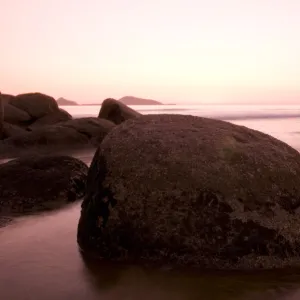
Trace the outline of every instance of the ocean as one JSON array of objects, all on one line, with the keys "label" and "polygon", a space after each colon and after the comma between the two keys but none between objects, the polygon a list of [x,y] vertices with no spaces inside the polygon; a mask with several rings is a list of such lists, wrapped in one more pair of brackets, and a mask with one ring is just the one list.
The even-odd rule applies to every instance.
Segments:
[{"label": "ocean", "polygon": [[[65,300],[69,299],[76,300],[139,300],[227,300],[231,299],[248,300],[270,299],[293,300],[300,299],[300,271],[279,271],[247,273],[225,272],[197,272],[147,269],[134,266],[122,266],[94,260],[86,260],[80,255],[76,242],[77,223],[80,215],[80,202],[60,210],[17,219],[12,224],[0,230],[0,299],[11,300]],[[166,113],[171,114],[186,114],[217,118],[265,132],[289,144],[300,151],[299,137],[300,133],[300,106],[293,105],[270,106],[170,105],[159,106],[133,106],[131,107],[144,114]],[[64,108],[75,117],[97,116],[101,106],[72,106]],[[88,164],[92,159],[92,155],[84,157]]]},{"label": "ocean", "polygon": [[[142,105],[138,106],[129,106],[132,108],[143,114],[181,114],[199,116],[219,119],[258,130],[271,135],[287,143],[298,150],[300,150],[300,105],[215,105]],[[90,106],[85,106],[66,106],[62,107],[75,117],[97,117],[101,107],[100,105]]]}]

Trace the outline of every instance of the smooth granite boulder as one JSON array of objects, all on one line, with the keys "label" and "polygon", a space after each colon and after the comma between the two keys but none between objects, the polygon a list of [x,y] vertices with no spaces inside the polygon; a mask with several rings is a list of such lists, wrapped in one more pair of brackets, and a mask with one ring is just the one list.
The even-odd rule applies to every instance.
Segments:
[{"label": "smooth granite boulder", "polygon": [[31,155],[10,161],[4,164],[0,165],[0,216],[6,215],[28,213],[51,209],[74,201],[79,199],[84,196],[85,191],[88,168],[82,161],[68,156],[51,156]]},{"label": "smooth granite boulder", "polygon": [[24,126],[31,122],[32,119],[30,115],[26,112],[8,103],[4,105],[4,120],[9,123]]},{"label": "smooth granite boulder", "polygon": [[134,110],[129,107],[123,103],[117,100],[111,98],[107,98],[109,99],[104,100],[102,104],[101,109],[99,113],[98,118],[101,118],[109,120],[118,125],[127,120],[141,116],[141,114]]},{"label": "smooth granite boulder", "polygon": [[51,126],[42,126],[31,131],[26,131],[21,134],[15,135],[0,142],[0,158],[4,158],[14,156],[18,156],[27,153],[53,153],[66,152],[63,150],[69,150],[98,147],[105,136],[111,129],[115,127],[115,124],[107,120],[96,118],[80,118],[58,123]]},{"label": "smooth granite boulder", "polygon": [[43,94],[39,93],[28,93],[26,94],[21,94],[14,97],[9,101],[9,104],[14,106],[24,111],[30,115],[32,119],[33,118],[37,119],[42,117],[48,114],[55,112],[59,110],[58,105],[56,101],[53,97]]},{"label": "smooth granite boulder", "polygon": [[65,122],[71,120],[72,120],[72,116],[66,111],[62,109],[59,109],[59,110],[52,113],[46,115],[38,119],[28,127],[29,130],[33,130],[41,128],[41,127],[54,125],[58,123]]},{"label": "smooth granite boulder", "polygon": [[198,117],[177,115],[148,115],[124,122],[109,133],[102,142],[95,155],[88,174],[87,193],[83,202],[78,228],[78,242],[82,250],[94,252],[103,258],[117,261],[161,264],[216,269],[261,269],[291,267],[300,266],[300,154],[286,144],[266,134],[222,121]]}]

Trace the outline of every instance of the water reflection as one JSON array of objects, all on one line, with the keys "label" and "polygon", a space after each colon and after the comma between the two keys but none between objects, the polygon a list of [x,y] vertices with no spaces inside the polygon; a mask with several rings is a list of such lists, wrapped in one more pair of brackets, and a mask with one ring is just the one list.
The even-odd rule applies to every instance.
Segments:
[{"label": "water reflection", "polygon": [[245,300],[268,299],[295,300],[300,298],[300,293],[297,294],[297,289],[300,285],[300,272],[279,272],[279,271],[252,273],[204,272],[189,272],[185,270],[169,270],[123,265],[100,261],[87,255],[82,256],[78,249],[76,242],[76,232],[80,209],[80,204],[74,204],[59,211],[23,218],[4,228],[0,228],[0,299],[25,300],[63,300],[67,299],[78,300],[84,299],[89,300],[115,300],[119,299],[142,300],[154,299],[173,300],[194,300],[198,299],[211,300],[241,299]]},{"label": "water reflection", "polygon": [[294,292],[300,284],[300,273],[293,271],[275,271],[244,273],[238,272],[192,272],[184,270],[168,270],[145,268],[103,262],[95,259],[82,256],[84,262],[87,269],[88,282],[93,285],[93,289],[102,294],[105,293],[107,299],[170,299],[187,300],[205,299],[209,300],[244,299],[292,299],[290,294]]}]

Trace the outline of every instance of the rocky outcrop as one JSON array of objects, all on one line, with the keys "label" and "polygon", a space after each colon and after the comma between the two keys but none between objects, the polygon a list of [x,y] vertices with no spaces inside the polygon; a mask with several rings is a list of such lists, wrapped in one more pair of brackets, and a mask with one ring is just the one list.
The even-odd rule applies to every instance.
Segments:
[{"label": "rocky outcrop", "polygon": [[3,134],[2,139],[6,139],[12,137],[21,135],[26,133],[25,129],[22,128],[18,126],[5,122],[4,123]]},{"label": "rocky outcrop", "polygon": [[129,119],[135,118],[141,116],[141,114],[125,105],[125,104],[114,99],[109,98],[103,101],[98,117],[101,118],[109,120],[118,125],[119,124]]},{"label": "rocky outcrop", "polygon": [[22,134],[13,136],[2,141],[0,141],[0,158],[15,156],[26,153],[48,153],[59,152],[67,150],[79,149],[89,147],[97,147],[106,135],[115,125],[109,121],[97,118],[84,118],[80,119],[74,119],[66,122],[62,122],[55,125],[42,127],[26,132]]},{"label": "rocky outcrop", "polygon": [[58,105],[54,98],[50,96],[44,94],[38,93],[28,93],[26,94],[22,94],[18,95],[10,100],[9,103],[14,106],[26,112],[33,118],[37,119],[42,117],[48,114],[58,111]]},{"label": "rocky outcrop", "polygon": [[145,262],[218,269],[260,269],[277,268],[300,265],[300,216],[300,154],[284,143],[263,133],[225,122],[211,119],[177,115],[147,115],[128,121],[118,126],[107,135],[95,155],[88,174],[87,193],[82,205],[82,209],[78,227],[78,243],[83,250],[96,252],[102,258],[123,261]]},{"label": "rocky outcrop", "polygon": [[69,113],[62,109],[59,109],[59,110],[52,113],[46,115],[38,119],[32,124],[28,127],[30,130],[34,130],[40,128],[44,126],[48,126],[52,125],[66,121],[72,120],[72,116]]},{"label": "rocky outcrop", "polygon": [[4,106],[4,112],[5,110],[4,116],[4,120],[8,123],[10,123],[16,125],[25,126],[29,124],[32,118],[31,117],[28,113],[8,103],[7,102]]},{"label": "rocky outcrop", "polygon": [[0,91],[0,140],[4,138],[4,106],[3,99]]},{"label": "rocky outcrop", "polygon": [[35,155],[14,160],[4,164],[0,165],[0,220],[2,216],[8,216],[12,214],[20,214],[52,209],[79,199],[84,195],[85,191],[88,168],[84,163],[74,158],[63,156],[43,156]]},{"label": "rocky outcrop", "polygon": [[74,120],[62,123],[61,126],[73,129],[87,137],[90,141],[93,144],[97,145],[102,142],[102,141],[108,132],[115,127],[115,124],[110,121],[105,119],[88,117],[86,118],[82,118],[74,119]]}]

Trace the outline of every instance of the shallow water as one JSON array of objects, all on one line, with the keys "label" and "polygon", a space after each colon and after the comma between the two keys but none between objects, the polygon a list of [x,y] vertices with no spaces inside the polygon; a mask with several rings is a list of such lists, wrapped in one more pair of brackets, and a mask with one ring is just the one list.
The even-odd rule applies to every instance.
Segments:
[{"label": "shallow water", "polygon": [[[80,202],[58,211],[17,219],[6,227],[0,229],[0,299],[11,300],[49,300],[80,299],[92,300],[96,299],[111,300],[125,299],[132,300],[138,299],[189,300],[215,300],[238,299],[242,300],[263,299],[293,300],[300,299],[300,270],[287,272],[279,271],[250,273],[252,274],[226,272],[208,273],[182,271],[146,269],[133,266],[123,266],[97,261],[93,259],[83,259],[76,244],[76,236],[77,224],[80,213]],[[288,143],[294,147],[300,149],[298,134],[300,127],[299,119],[289,110],[289,117],[279,118],[235,118],[232,122],[268,133]],[[83,153],[77,153],[74,155],[89,164],[94,153],[88,151]],[[238,114],[235,109],[236,116],[241,116],[246,112],[244,107]],[[98,113],[98,107],[93,107],[93,116]],[[201,115],[199,109],[196,114]]]},{"label": "shallow water", "polygon": [[0,229],[0,291],[1,299],[23,300],[84,299],[91,300],[102,299],[106,300],[127,299],[162,299],[166,300],[219,299],[287,299],[291,300],[300,298],[300,293],[297,289],[300,285],[300,274],[286,273],[278,271],[248,274],[238,273],[205,273],[181,271],[146,269],[133,266],[123,266],[100,262],[93,259],[83,259],[77,247],[76,240],[76,229],[81,205],[78,203],[59,211],[20,219],[7,227]]}]

